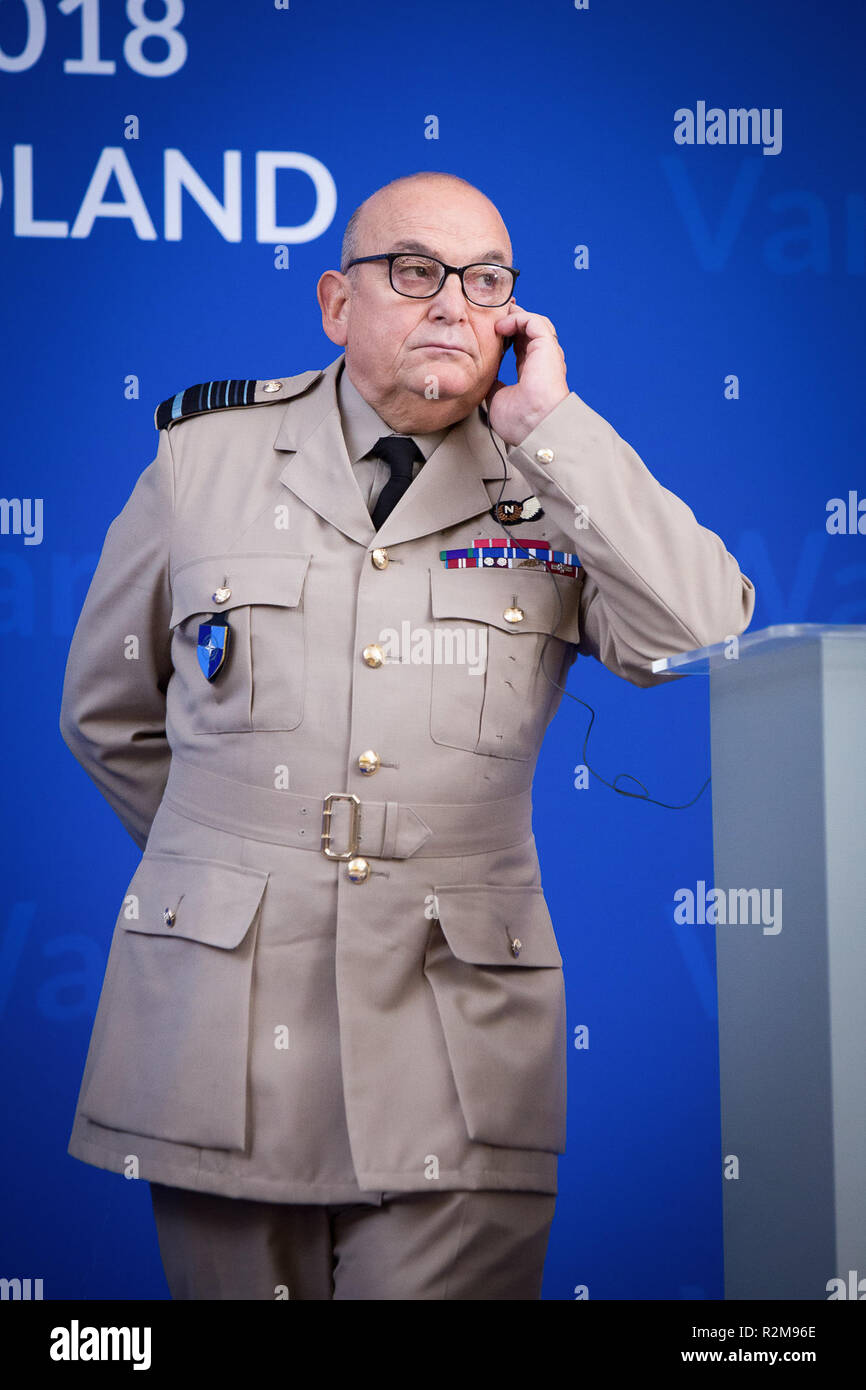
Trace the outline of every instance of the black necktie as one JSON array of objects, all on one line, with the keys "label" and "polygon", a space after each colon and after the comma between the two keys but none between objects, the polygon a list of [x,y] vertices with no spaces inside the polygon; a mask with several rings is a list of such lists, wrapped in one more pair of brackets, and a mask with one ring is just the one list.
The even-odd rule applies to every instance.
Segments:
[{"label": "black necktie", "polygon": [[393,435],[379,439],[370,453],[387,462],[391,468],[390,476],[379,496],[372,514],[373,523],[377,531],[413,481],[413,463],[424,456],[412,437]]}]

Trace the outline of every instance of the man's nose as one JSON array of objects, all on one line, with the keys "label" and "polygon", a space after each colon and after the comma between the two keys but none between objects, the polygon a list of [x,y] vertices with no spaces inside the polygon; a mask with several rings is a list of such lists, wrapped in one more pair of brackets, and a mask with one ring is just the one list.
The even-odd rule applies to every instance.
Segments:
[{"label": "man's nose", "polygon": [[446,273],[444,282],[431,301],[431,305],[434,310],[452,317],[463,317],[467,311],[467,302],[464,296],[460,276],[455,272]]}]

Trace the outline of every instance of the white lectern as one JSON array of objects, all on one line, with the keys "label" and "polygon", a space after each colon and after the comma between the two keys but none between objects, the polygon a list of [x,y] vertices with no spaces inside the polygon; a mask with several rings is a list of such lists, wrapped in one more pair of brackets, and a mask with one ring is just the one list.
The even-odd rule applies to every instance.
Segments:
[{"label": "white lectern", "polygon": [[[724,1208],[725,1299],[791,1299],[866,1298],[866,627],[801,624],[772,627],[653,663],[653,670],[709,676],[715,885],[719,1031]],[[774,903],[781,909],[776,922],[770,923]]]}]

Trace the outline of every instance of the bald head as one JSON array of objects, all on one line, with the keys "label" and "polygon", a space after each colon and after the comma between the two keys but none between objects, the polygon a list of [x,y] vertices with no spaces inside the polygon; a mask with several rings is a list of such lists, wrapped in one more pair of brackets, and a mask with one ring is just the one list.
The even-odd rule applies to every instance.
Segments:
[{"label": "bald head", "polygon": [[501,227],[502,251],[508,250],[506,264],[512,264],[510,239],[496,207],[478,188],[459,176],[439,171],[426,172],[422,171],[394,179],[369,195],[353,212],[346,225],[341,248],[341,271],[346,271],[350,261],[359,256],[376,253],[377,247],[372,251],[363,249],[370,240],[371,228],[375,228],[378,222],[387,217],[387,209],[402,199],[411,202],[414,194],[421,194],[427,190],[447,200],[449,196],[459,192],[482,201]]},{"label": "bald head", "polygon": [[343,240],[340,271],[328,270],[320,278],[317,289],[326,335],[346,349],[345,369],[354,386],[394,431],[411,434],[443,428],[467,416],[487,395],[496,378],[505,343],[494,324],[508,316],[510,305],[480,306],[466,300],[458,275],[447,275],[438,291],[423,298],[395,291],[390,282],[388,260],[367,261],[349,268],[352,260],[401,250],[431,256],[452,267],[480,263],[513,264],[511,240],[496,206],[477,187],[457,176],[440,172],[423,172],[397,178],[374,192],[351,214]]}]

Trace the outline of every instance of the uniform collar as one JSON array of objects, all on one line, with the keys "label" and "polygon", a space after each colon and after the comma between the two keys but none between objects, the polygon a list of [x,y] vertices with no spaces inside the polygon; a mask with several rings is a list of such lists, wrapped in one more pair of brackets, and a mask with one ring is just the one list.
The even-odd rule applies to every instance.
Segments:
[{"label": "uniform collar", "polygon": [[[278,476],[281,483],[330,523],[361,544],[368,545],[375,533],[382,546],[428,535],[488,512],[493,497],[488,495],[484,480],[511,479],[513,469],[503,440],[502,458],[487,432],[486,413],[481,406],[450,427],[410,487],[376,533],[357,482],[344,437],[337,397],[337,377],[344,360],[343,354],[319,372],[302,374],[288,383],[291,395],[277,412],[280,417],[273,448],[290,454]],[[392,432],[378,420],[370,448],[383,433]]]},{"label": "uniform collar", "polygon": [[[336,391],[344,437],[349,459],[353,465],[370,453],[379,439],[394,432],[382,419],[373,407],[360,393],[351,380],[345,368],[345,358],[342,358],[336,379]],[[426,461],[448,433],[450,427],[411,435]]]}]

